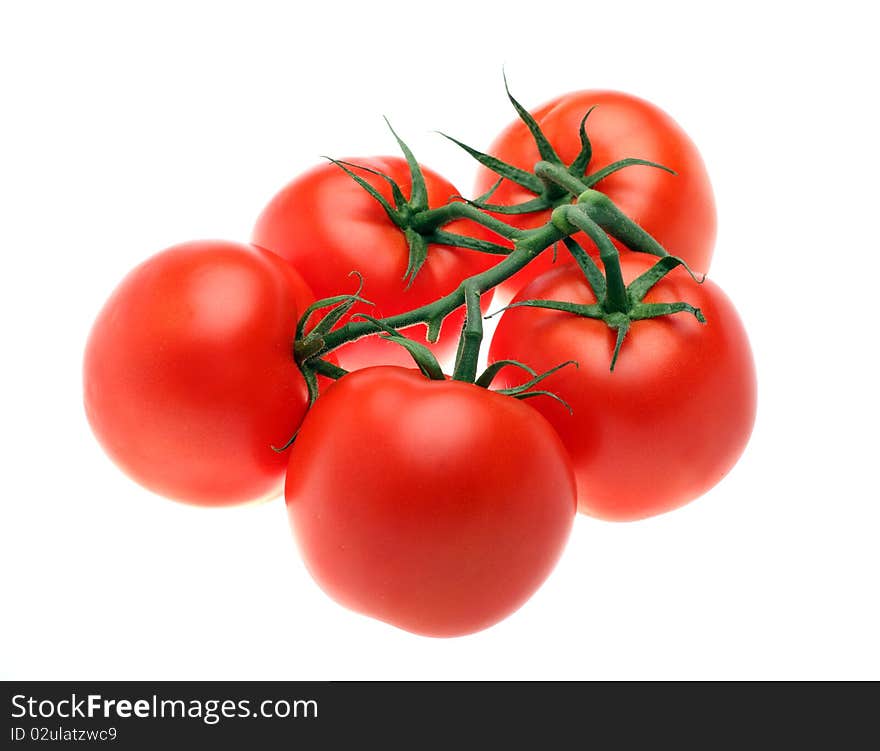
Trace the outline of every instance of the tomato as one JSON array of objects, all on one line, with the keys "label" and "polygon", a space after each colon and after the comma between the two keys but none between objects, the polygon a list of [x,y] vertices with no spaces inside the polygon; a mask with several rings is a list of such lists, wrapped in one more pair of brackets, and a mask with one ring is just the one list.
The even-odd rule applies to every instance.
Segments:
[{"label": "tomato", "polygon": [[329,595],[347,607],[412,632],[433,636],[457,636],[483,629],[506,617],[524,603],[551,572],[568,537],[575,513],[575,486],[566,452],[547,421],[524,403],[466,382],[429,380],[417,371],[381,365],[351,373],[332,386],[311,409],[293,446],[285,491],[292,527],[311,574]]},{"label": "tomato", "polygon": [[183,243],[156,254],[125,277],[102,308],[88,339],[84,364],[84,392],[86,413],[94,433],[110,457],[136,481],[156,493],[197,505],[225,505],[274,496],[280,491],[288,456],[273,452],[271,445],[283,445],[297,428],[307,408],[307,388],[292,354],[297,319],[313,297],[293,268],[270,253],[253,246],[214,240]]},{"label": "tomato", "polygon": [[[655,238],[669,253],[682,257],[695,271],[708,272],[716,235],[716,215],[713,193],[702,158],[690,138],[672,118],[653,104],[631,95],[614,91],[589,90],[569,93],[550,101],[532,112],[545,135],[565,164],[570,165],[580,150],[580,122],[591,107],[596,107],[587,120],[586,131],[591,142],[593,155],[588,169],[590,173],[624,158],[640,158],[661,164],[675,171],[677,176],[650,166],[629,166],[599,181],[594,188],[609,196],[623,212]],[[489,149],[490,154],[529,172],[541,157],[524,122],[518,119],[502,132]],[[497,292],[499,299],[507,300],[519,289],[552,266],[553,254],[548,252],[502,285]],[[506,179],[491,197],[491,203],[509,206],[535,197],[528,190]],[[534,213],[499,217],[522,228],[538,227],[549,220],[549,210]],[[480,166],[476,183],[476,194],[482,194],[496,182],[498,175]],[[592,243],[582,232],[575,238],[594,255],[598,255]],[[568,261],[564,249],[560,257]]]},{"label": "tomato", "polygon": [[[579,368],[563,368],[541,384],[571,404],[573,415],[552,399],[532,399],[530,403],[552,423],[571,455],[577,480],[580,511],[608,520],[634,520],[674,509],[708,491],[732,468],[744,449],[755,421],[756,383],[752,355],[744,328],[732,303],[711,280],[698,286],[680,266],[659,282],[645,297],[645,302],[687,301],[701,309],[707,322],[703,325],[686,312],[632,323],[613,372],[608,370],[617,334],[603,322],[558,311],[525,307],[511,309],[503,314],[491,343],[489,360],[517,359],[541,371],[568,360],[578,361]],[[547,299],[589,304],[596,300],[576,266],[562,266],[539,277],[519,293],[516,299]],[[627,283],[648,268],[656,259],[633,253],[621,260]],[[499,386],[510,385],[516,375],[506,368],[500,375]]]},{"label": "tomato", "polygon": [[[277,253],[295,266],[319,299],[354,291],[355,285],[350,272],[361,272],[365,281],[362,295],[376,307],[357,306],[354,310],[380,317],[389,317],[425,305],[452,291],[464,279],[495,264],[500,258],[476,251],[440,245],[430,245],[426,261],[409,289],[404,279],[410,254],[403,231],[389,218],[382,206],[344,171],[332,163],[314,168],[290,182],[271,200],[258,219],[251,238],[254,243]],[[412,360],[400,346],[373,336],[345,345],[336,352],[341,366],[350,370],[377,364],[412,365]],[[404,195],[409,198],[412,184],[406,160],[396,156],[346,159],[347,161],[386,173],[399,184]],[[439,358],[447,359],[454,354],[464,315],[463,307],[445,319],[438,343],[428,345]],[[429,169],[423,167],[430,207],[444,206],[458,192],[453,185]],[[499,239],[476,224],[461,219],[445,226],[445,231],[493,240]],[[391,202],[391,188],[382,178],[363,170],[353,169]],[[402,330],[405,335],[427,345],[425,326],[419,325]],[[487,307],[492,294],[485,294],[482,302]]]}]

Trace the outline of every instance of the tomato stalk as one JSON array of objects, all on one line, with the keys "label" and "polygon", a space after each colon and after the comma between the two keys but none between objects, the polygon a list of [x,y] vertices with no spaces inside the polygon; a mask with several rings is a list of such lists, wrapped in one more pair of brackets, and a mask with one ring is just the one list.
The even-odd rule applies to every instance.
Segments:
[{"label": "tomato stalk", "polygon": [[[470,202],[461,200],[452,202],[444,206],[425,210],[414,215],[410,221],[410,227],[421,234],[429,237],[436,234],[440,227],[458,219],[468,219],[482,225],[501,237],[509,240],[513,240],[524,235],[526,231],[517,228],[488,214]],[[452,233],[446,233],[447,238]],[[453,235],[457,239],[460,235]],[[504,251],[510,252],[508,248]]]},{"label": "tomato stalk", "polygon": [[621,270],[618,251],[605,233],[591,217],[588,212],[566,204],[554,210],[551,219],[568,237],[577,230],[583,230],[598,247],[601,261],[605,269],[606,289],[604,299],[600,300],[604,309],[610,313],[618,312],[623,313],[628,312],[629,304],[626,294],[626,289]]},{"label": "tomato stalk", "polygon": [[576,176],[571,174],[565,169],[555,164],[542,160],[535,165],[534,172],[546,185],[555,185],[562,189],[556,197],[560,199],[565,198],[564,203],[570,203],[571,200],[567,193],[576,196],[587,189],[584,182]]},{"label": "tomato stalk", "polygon": [[[383,323],[395,329],[399,329],[418,324],[428,325],[428,341],[436,341],[443,319],[456,309],[466,304],[468,291],[481,295],[509,278],[528,264],[539,253],[560,240],[565,236],[555,225],[549,223],[535,230],[521,231],[514,243],[514,249],[498,264],[463,281],[456,289],[434,302],[404,313],[382,319]],[[320,353],[327,353],[347,343],[377,332],[376,326],[368,320],[348,323],[323,335]]]},{"label": "tomato stalk", "polygon": [[[317,394],[316,373],[337,379],[347,372],[323,359],[326,354],[347,343],[377,333],[406,346],[426,375],[440,370],[429,351],[400,335],[398,330],[421,323],[427,326],[427,341],[437,342],[443,320],[458,307],[467,307],[452,378],[475,383],[482,336],[481,295],[512,277],[547,249],[562,241],[596,295],[596,305],[579,305],[553,300],[525,300],[514,306],[544,307],[602,320],[618,334],[611,365],[612,371],[627,332],[634,321],[686,311],[704,322],[701,312],[684,302],[645,304],[643,299],[652,286],[679,264],[694,276],[683,260],[671,255],[654,238],[620,210],[608,196],[592,187],[610,174],[636,164],[672,171],[661,165],[638,158],[624,159],[587,174],[592,151],[585,127],[589,111],[580,124],[581,150],[571,165],[564,165],[532,116],[508,93],[509,98],[534,138],[541,158],[531,173],[505,163],[446,136],[499,175],[499,182],[474,202],[457,197],[444,206],[429,208],[420,167],[408,146],[392,131],[410,167],[413,188],[409,200],[389,176],[377,173],[391,185],[394,206],[349,167],[358,166],[333,160],[378,201],[406,237],[411,253],[405,277],[409,285],[422,268],[431,244],[447,244],[506,257],[493,267],[462,281],[456,289],[431,303],[381,320],[365,316],[336,326],[356,301],[364,302],[357,293],[319,301],[311,310],[333,306],[320,322],[306,333],[306,315],[298,328],[295,356],[307,377],[313,399]],[[654,255],[660,259],[652,268],[626,287],[621,270],[619,254],[612,237],[633,251]],[[513,206],[489,204],[493,192],[505,178],[535,193],[535,198]],[[476,222],[508,242],[513,247],[445,231],[442,227],[461,218]],[[509,224],[498,216],[538,212],[551,209],[550,221],[537,229],[524,230]],[[604,273],[572,237],[582,231],[597,247]]]},{"label": "tomato stalk", "polygon": [[[599,180],[577,178],[569,173],[563,166],[542,161],[537,163],[535,169],[547,182],[553,182],[566,189],[578,204],[586,207],[589,217],[608,234],[633,251],[664,257],[670,254],[655,239],[618,208],[610,198],[603,193],[590,187]],[[644,160],[622,160],[630,164],[644,164],[660,167]],[[569,206],[572,201],[568,199],[553,208]],[[595,237],[590,238],[599,246]]]},{"label": "tomato stalk", "polygon": [[[578,203],[558,206],[548,223],[534,230],[519,230],[491,217],[493,224],[504,225],[506,235],[513,240],[513,250],[496,265],[463,281],[456,289],[434,302],[401,314],[381,319],[352,321],[332,330],[322,321],[297,343],[297,358],[302,365],[314,358],[322,363],[322,374],[338,378],[345,372],[338,368],[328,368],[322,356],[343,345],[369,335],[421,324],[428,326],[428,341],[436,341],[444,318],[463,305],[468,308],[453,376],[457,380],[474,381],[482,336],[479,296],[506,281],[544,251],[563,240],[601,301],[597,306],[574,306],[546,301],[523,301],[535,307],[548,307],[603,320],[619,333],[611,365],[612,370],[632,321],[680,312],[690,312],[701,319],[700,312],[685,303],[645,305],[641,300],[653,284],[683,261],[669,254],[651,237],[647,243],[639,232],[621,226],[634,223],[615,209],[610,201],[595,199],[596,191],[588,189],[581,192]],[[652,270],[627,288],[623,281],[618,252],[605,231],[610,226],[619,234],[633,238],[638,251],[663,256]],[[424,210],[421,227],[429,229],[457,219],[487,216],[473,204],[456,202],[440,208]],[[605,274],[601,273],[570,235],[584,231],[598,247]],[[343,296],[352,301],[361,299],[355,296]],[[551,175],[554,171],[548,168],[544,173]],[[572,189],[579,188],[566,179]],[[333,312],[334,321],[340,314]]]},{"label": "tomato stalk", "polygon": [[483,337],[482,312],[480,305],[480,292],[478,288],[466,285],[463,290],[466,306],[466,316],[459,342],[459,346],[453,373],[453,379],[474,383],[477,376],[478,360]]}]

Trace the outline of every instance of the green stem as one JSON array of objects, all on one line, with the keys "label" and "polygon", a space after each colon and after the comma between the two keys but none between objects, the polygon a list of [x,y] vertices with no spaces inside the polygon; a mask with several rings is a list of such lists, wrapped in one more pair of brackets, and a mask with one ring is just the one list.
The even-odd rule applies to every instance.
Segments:
[{"label": "green stem", "polygon": [[[541,228],[520,232],[513,251],[504,260],[492,267],[463,281],[455,290],[433,302],[410,311],[383,319],[388,326],[397,330],[423,322],[428,325],[428,340],[436,341],[442,320],[452,312],[467,302],[466,296],[469,290],[480,295],[497,286],[523,268],[541,252],[563,238],[566,234],[551,222]],[[359,321],[349,323],[324,335],[322,352],[328,352],[350,342],[375,332],[375,327],[372,323]]]},{"label": "green stem", "polygon": [[476,379],[480,349],[483,337],[482,312],[480,304],[480,291],[466,284],[464,292],[466,304],[466,317],[462,329],[459,348],[452,378],[455,380],[473,383]]},{"label": "green stem", "polygon": [[[594,182],[581,180],[571,173],[562,165],[540,160],[535,166],[534,173],[546,184],[552,184],[560,187],[578,199],[578,203],[588,206],[590,217],[603,229],[633,251],[646,253],[661,257],[668,255],[667,251],[647,232],[619,209],[615,203],[605,194],[590,187]],[[623,160],[630,162],[662,167],[643,160]],[[618,169],[620,165],[611,165]]]},{"label": "green stem", "polygon": [[[539,161],[534,168],[534,172],[545,184],[558,186],[575,197],[580,195],[588,186],[568,171],[564,166],[545,161]],[[554,197],[558,198],[565,194],[561,194]]]},{"label": "green stem", "polygon": [[583,230],[598,248],[600,259],[605,269],[606,285],[605,299],[601,302],[608,313],[620,312],[624,313],[628,311],[630,306],[625,283],[623,279],[618,251],[602,228],[590,216],[586,207],[565,205],[553,211],[553,221],[563,226],[563,230],[572,227]]},{"label": "green stem", "polygon": [[469,219],[489,229],[502,237],[512,240],[523,236],[525,231],[514,227],[484,212],[473,205],[460,201],[455,201],[442,206],[414,214],[410,220],[410,225],[415,231],[425,235],[429,234],[438,228],[457,219]]},{"label": "green stem", "polygon": [[632,250],[662,257],[667,256],[668,252],[654,238],[619,209],[613,201],[600,191],[589,189],[578,195],[578,203],[587,207],[590,215],[594,221],[616,239]]},{"label": "green stem", "polygon": [[[394,133],[409,164],[413,183],[411,199],[405,200],[399,186],[387,175],[368,169],[390,183],[395,203],[394,207],[371,185],[341,162],[336,162],[381,204],[393,222],[405,232],[410,253],[407,275],[410,285],[425,261],[429,244],[448,244],[507,257],[502,262],[461,282],[456,289],[430,304],[384,319],[351,320],[338,328],[333,328],[359,297],[355,295],[324,299],[313,306],[336,305],[307,336],[303,332],[312,309],[301,319],[293,352],[307,380],[311,402],[317,397],[317,374],[337,379],[347,373],[321,356],[347,343],[384,329],[386,338],[405,346],[428,377],[444,379],[440,365],[427,347],[398,333],[402,329],[419,324],[427,325],[427,341],[437,342],[444,318],[463,305],[466,309],[452,379],[487,386],[477,379],[477,364],[483,337],[481,295],[512,277],[542,252],[563,239],[597,297],[597,304],[577,307],[563,301],[525,300],[508,307],[522,305],[562,310],[603,321],[618,333],[611,365],[612,371],[630,325],[635,320],[686,311],[705,323],[702,312],[687,303],[642,303],[643,294],[670,270],[684,261],[671,255],[641,227],[623,213],[605,194],[591,187],[625,166],[643,165],[675,172],[653,162],[635,158],[619,160],[590,175],[584,175],[592,154],[584,126],[588,111],[580,126],[581,152],[570,166],[564,165],[532,116],[511,96],[511,101],[534,138],[541,156],[531,174],[457,142],[482,163],[499,174],[499,182],[476,203],[457,197],[442,207],[429,208],[422,171],[408,147]],[[635,251],[662,257],[653,269],[635,280],[629,293],[624,282],[619,255],[611,236]],[[508,207],[481,205],[505,177],[535,193],[535,198]],[[512,250],[505,244],[443,231],[443,226],[460,219],[471,220],[513,244]],[[519,229],[498,218],[502,215],[533,213],[550,209],[550,221],[535,230]],[[597,247],[605,276],[571,236],[582,230]],[[520,398],[545,393],[527,390],[545,376],[539,376],[521,388]]]},{"label": "green stem", "polygon": [[348,371],[330,362],[317,358],[311,362],[311,366],[315,373],[334,379],[338,379],[348,374]]}]

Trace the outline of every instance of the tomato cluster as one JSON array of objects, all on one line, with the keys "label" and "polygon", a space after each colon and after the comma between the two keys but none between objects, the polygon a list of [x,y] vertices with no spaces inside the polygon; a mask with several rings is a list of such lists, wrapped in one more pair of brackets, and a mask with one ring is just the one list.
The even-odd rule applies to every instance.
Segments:
[{"label": "tomato cluster", "polygon": [[[485,153],[460,144],[480,162],[475,199],[466,201],[448,181],[418,162],[398,137],[404,155],[336,160],[300,175],[275,195],[257,219],[250,242],[190,241],[160,252],[130,272],[105,303],[86,342],[83,398],[91,428],[108,454],[132,478],[156,493],[188,503],[215,507],[271,498],[284,489],[291,524],[306,565],[318,584],[340,604],[416,633],[435,636],[463,635],[493,625],[523,604],[548,576],[564,548],[577,511],[603,520],[634,520],[674,509],[705,493],[729,471],[745,448],[756,414],[755,372],[747,337],[733,304],[714,283],[696,275],[708,271],[715,235],[714,200],[704,165],[694,144],[669,116],[643,99],[610,91],[582,91],[559,97],[530,113],[510,96],[519,116]],[[489,346],[488,368],[477,374],[483,323],[494,292],[508,301]],[[455,358],[449,374],[440,365]]]}]

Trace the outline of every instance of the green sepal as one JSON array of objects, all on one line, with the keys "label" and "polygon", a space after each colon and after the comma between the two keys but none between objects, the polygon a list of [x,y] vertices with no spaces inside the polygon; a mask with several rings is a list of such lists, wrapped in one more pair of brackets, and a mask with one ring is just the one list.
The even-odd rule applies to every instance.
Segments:
[{"label": "green sepal", "polygon": [[405,289],[409,289],[414,282],[417,275],[427,259],[428,253],[428,242],[424,236],[410,228],[405,228],[404,233],[409,250],[408,265],[404,277],[405,283]]},{"label": "green sepal", "polygon": [[[310,359],[308,362],[300,364],[300,369],[306,383],[308,396],[308,408],[311,408],[319,396],[319,388],[317,376],[322,375],[337,380],[350,372],[334,364],[318,357]],[[299,433],[298,429],[281,447],[269,446],[275,453],[282,453],[293,445]]]},{"label": "green sepal", "polygon": [[629,315],[631,320],[643,320],[683,312],[690,313],[701,323],[706,323],[706,319],[701,310],[685,302],[674,302],[672,303],[639,303],[632,308]]},{"label": "green sepal", "polygon": [[507,205],[482,203],[475,200],[467,202],[482,210],[504,215],[514,215],[534,213],[548,209],[553,208],[553,204],[542,195],[524,202],[517,204]]},{"label": "green sepal", "polygon": [[418,163],[409,147],[398,135],[391,125],[386,116],[385,121],[403,153],[409,167],[412,184],[411,193],[409,201],[410,207],[415,211],[427,210],[428,206],[428,200],[427,189],[424,176]]},{"label": "green sepal", "polygon": [[319,395],[319,390],[317,376],[314,370],[308,366],[301,369],[307,386],[308,394],[308,406],[311,407],[317,399]]},{"label": "green sepal", "polygon": [[676,256],[669,255],[661,258],[651,267],[630,283],[627,288],[627,295],[633,304],[641,302],[648,292],[665,276],[678,266],[682,266],[698,284],[705,280],[705,276],[699,280],[683,260]]},{"label": "green sepal", "polygon": [[390,186],[396,209],[400,210],[407,205],[407,200],[404,195],[400,186],[391,176],[379,170],[350,162],[342,160],[337,160],[337,164],[362,170],[379,177],[385,181]]},{"label": "green sepal", "polygon": [[427,377],[432,380],[445,380],[445,376],[442,371],[441,367],[431,351],[425,346],[406,337],[398,335],[394,336],[388,334],[384,334],[380,337],[401,346],[409,352],[421,372]]},{"label": "green sepal", "polygon": [[278,447],[270,445],[271,450],[279,454],[284,452],[291,447],[294,443],[299,433],[299,428],[282,446]]},{"label": "green sepal", "polygon": [[497,392],[512,396],[525,392],[559,370],[569,365],[575,365],[576,369],[579,365],[577,361],[569,360],[546,371],[540,374],[536,374],[533,378],[526,382],[517,386],[498,390]]},{"label": "green sepal", "polygon": [[364,314],[357,314],[352,318],[358,318],[368,321],[377,327],[378,331],[383,331],[382,338],[404,347],[413,358],[414,362],[425,376],[433,380],[446,380],[439,363],[433,353],[424,345],[406,337],[396,330],[377,318]]},{"label": "green sepal", "polygon": [[594,319],[604,319],[606,315],[599,304],[585,305],[561,301],[546,300],[540,299],[531,299],[512,303],[485,316],[488,319],[498,315],[510,309],[520,307],[528,307],[541,308],[566,312],[582,317]]},{"label": "green sepal", "polygon": [[[308,396],[308,405],[307,409],[310,409],[317,399],[319,395],[319,388],[315,371],[307,365],[300,365],[300,370],[306,383]],[[292,435],[282,446],[278,447],[270,444],[270,448],[277,453],[282,453],[291,447],[295,441],[299,433],[299,427]]]},{"label": "green sepal", "polygon": [[504,359],[495,362],[488,366],[483,372],[475,381],[475,385],[485,388],[489,388],[494,379],[502,369],[509,366],[513,367],[517,367],[525,371],[532,377],[537,376],[537,371],[525,364],[516,360]]},{"label": "green sepal", "polygon": [[639,165],[653,167],[667,172],[673,175],[677,174],[675,171],[658,163],[638,158],[628,158],[617,161],[598,170],[594,173],[586,175],[582,178],[582,182],[590,189],[599,182],[614,173],[627,167]]},{"label": "green sepal", "polygon": [[[332,327],[355,303],[360,302],[367,305],[375,305],[370,301],[360,297],[364,282],[363,276],[358,271],[354,271],[349,275],[358,277],[358,287],[355,293],[334,296],[318,300],[308,306],[298,321],[295,333],[296,341],[304,340],[305,329],[312,315],[317,311],[324,308],[335,306],[307,335],[327,333]],[[340,308],[344,308],[341,313],[337,312]],[[327,324],[328,317],[332,322]]]},{"label": "green sepal", "polygon": [[481,203],[489,200],[494,194],[504,181],[504,177],[499,177],[497,181],[486,192],[474,199],[474,203]]},{"label": "green sepal", "polygon": [[348,300],[339,304],[330,310],[311,331],[309,335],[322,335],[328,333],[350,310],[356,302],[367,302],[362,298],[353,296]]},{"label": "green sepal", "polygon": [[505,179],[509,180],[537,194],[542,192],[543,184],[539,178],[532,173],[518,168],[490,155],[475,149],[440,131],[440,134],[463,149],[481,164]]},{"label": "green sepal", "polygon": [[508,82],[505,74],[503,74],[504,84],[506,93],[510,101],[520,118],[528,128],[534,140],[539,153],[542,159],[557,164],[564,164],[549,141],[543,133],[539,125],[532,115],[513,97],[509,89]]},{"label": "green sepal", "polygon": [[[355,295],[341,295],[317,301],[308,307],[299,321],[296,330],[296,338],[299,340],[303,339],[304,330],[308,321],[317,310],[328,307],[332,305],[337,305],[358,302],[370,305],[375,304],[370,301]],[[310,335],[314,330],[314,328],[309,331]]]},{"label": "green sepal", "polygon": [[580,179],[584,177],[587,168],[592,158],[592,146],[586,131],[586,121],[597,105],[593,105],[582,118],[579,128],[579,136],[581,143],[581,149],[569,168],[569,173]]},{"label": "green sepal", "polygon": [[579,243],[569,236],[563,238],[563,242],[568,250],[583,273],[595,296],[598,302],[605,298],[606,291],[606,281],[604,276],[596,263],[582,247]]},{"label": "green sepal", "polygon": [[426,238],[429,243],[451,246],[479,251],[497,255],[508,255],[512,248],[489,241],[449,232],[437,229]]},{"label": "green sepal", "polygon": [[617,330],[617,336],[610,366],[610,371],[614,371],[615,367],[622,345],[629,330],[631,323],[629,316],[621,314],[616,314],[605,321],[609,326]]},{"label": "green sepal", "polygon": [[[394,224],[404,232],[409,251],[408,262],[404,277],[406,290],[410,287],[427,259],[429,242],[423,235],[411,227],[412,216],[428,210],[428,201],[427,188],[423,172],[411,150],[395,131],[386,117],[386,123],[403,153],[409,169],[411,184],[411,191],[409,199],[405,197],[399,184],[388,175],[378,170],[346,161],[330,159],[330,161],[340,167],[379,203]],[[377,189],[350,168],[359,169],[379,177],[387,182],[391,189],[395,206],[393,207]]]},{"label": "green sepal", "polygon": [[575,414],[569,403],[555,393],[545,390],[534,390],[511,395],[517,399],[523,399],[532,398],[540,396],[546,396],[552,398],[560,403],[571,414]]},{"label": "green sepal", "polygon": [[[376,188],[359,175],[352,171],[345,163],[330,157],[324,157],[341,169],[361,186],[370,195],[380,204],[393,223],[399,226],[401,219],[399,213]],[[357,165],[353,165],[359,168],[365,169]]]}]

